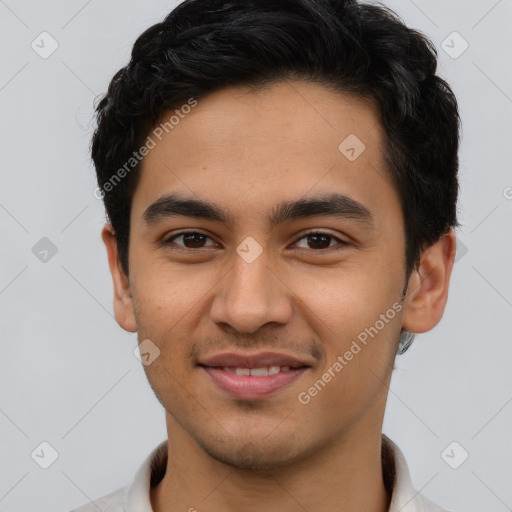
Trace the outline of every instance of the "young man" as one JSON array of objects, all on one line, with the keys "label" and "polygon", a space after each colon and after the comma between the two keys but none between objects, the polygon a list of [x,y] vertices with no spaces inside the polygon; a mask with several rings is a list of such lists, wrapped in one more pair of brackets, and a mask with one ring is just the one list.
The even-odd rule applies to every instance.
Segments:
[{"label": "young man", "polygon": [[436,75],[436,51],[424,36],[408,28],[387,9],[343,0],[187,0],[136,40],[129,65],[116,74],[98,108],[98,126],[93,139],[92,154],[109,221],[102,231],[114,284],[114,311],[121,328],[137,334],[146,376],[166,413],[168,439],[150,454],[130,485],[78,510],[157,512],[305,511],[382,512],[442,511],[413,489],[405,460],[397,446],[381,432],[395,355],[408,349],[413,334],[431,330],[443,316],[455,252],[459,120],[456,101],[448,85]]}]

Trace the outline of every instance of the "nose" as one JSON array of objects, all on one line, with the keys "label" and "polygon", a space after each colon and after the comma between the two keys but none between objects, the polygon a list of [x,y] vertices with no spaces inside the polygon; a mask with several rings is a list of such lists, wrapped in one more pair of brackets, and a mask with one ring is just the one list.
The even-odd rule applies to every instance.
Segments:
[{"label": "nose", "polygon": [[240,333],[253,333],[267,324],[285,324],[289,322],[292,314],[292,305],[290,299],[292,293],[283,281],[269,266],[265,251],[250,264],[237,254],[234,255],[234,263],[230,272],[221,280],[210,311],[211,319],[225,329],[234,329]]}]

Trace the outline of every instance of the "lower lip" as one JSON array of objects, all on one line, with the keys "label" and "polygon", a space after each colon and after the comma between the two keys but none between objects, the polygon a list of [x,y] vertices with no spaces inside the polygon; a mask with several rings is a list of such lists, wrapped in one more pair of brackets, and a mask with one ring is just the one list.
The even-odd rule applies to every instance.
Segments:
[{"label": "lower lip", "polygon": [[212,379],[219,387],[233,396],[239,398],[252,399],[262,397],[274,392],[290,384],[300,377],[308,367],[293,369],[273,375],[263,376],[255,376],[237,375],[226,371],[218,367],[201,367]]}]

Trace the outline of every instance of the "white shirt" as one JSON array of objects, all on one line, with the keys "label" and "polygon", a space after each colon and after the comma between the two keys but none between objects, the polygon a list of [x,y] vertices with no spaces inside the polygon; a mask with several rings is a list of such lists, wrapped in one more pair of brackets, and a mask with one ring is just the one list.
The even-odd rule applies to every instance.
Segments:
[{"label": "white shirt", "polygon": [[[152,474],[159,481],[165,473],[167,460],[167,441],[164,441],[154,449],[144,461],[138,470],[131,484],[99,499],[93,503],[89,503],[70,512],[98,512],[98,508],[104,512],[153,512],[150,500],[150,487]],[[393,482],[392,495],[389,512],[447,512],[414,490],[411,480],[407,464],[399,447],[384,434],[382,434],[383,451],[389,456],[383,458],[384,481]]]}]

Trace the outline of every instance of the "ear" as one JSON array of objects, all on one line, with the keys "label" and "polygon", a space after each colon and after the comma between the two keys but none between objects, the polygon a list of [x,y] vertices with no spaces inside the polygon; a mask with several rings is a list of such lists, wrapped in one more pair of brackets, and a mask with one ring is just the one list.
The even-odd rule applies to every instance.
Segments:
[{"label": "ear", "polygon": [[107,251],[109,265],[114,287],[114,298],[113,302],[114,308],[114,313],[116,320],[121,327],[127,331],[132,332],[137,332],[132,295],[128,278],[121,266],[117,241],[111,224],[105,224],[101,235]]},{"label": "ear", "polygon": [[452,227],[446,234],[442,235],[438,241],[423,251],[418,268],[414,270],[409,277],[407,295],[404,304],[402,320],[402,327],[412,333],[420,333],[429,331],[440,322],[447,302],[449,283],[456,253],[456,240],[454,231]]}]

